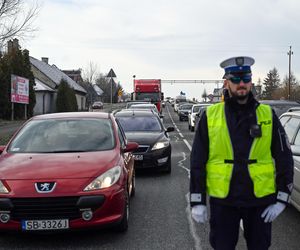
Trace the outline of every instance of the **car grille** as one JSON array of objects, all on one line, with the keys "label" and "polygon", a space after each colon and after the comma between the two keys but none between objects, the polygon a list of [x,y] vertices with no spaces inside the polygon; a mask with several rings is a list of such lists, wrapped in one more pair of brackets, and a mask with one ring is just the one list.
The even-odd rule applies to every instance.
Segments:
[{"label": "car grille", "polygon": [[132,153],[136,154],[140,153],[144,153],[148,151],[149,147],[148,145],[139,145],[139,147]]},{"label": "car grille", "polygon": [[79,210],[76,206],[79,197],[50,197],[48,198],[23,198],[11,199],[13,205],[13,209],[11,212],[11,217],[13,220],[30,219],[73,219],[81,217]]}]

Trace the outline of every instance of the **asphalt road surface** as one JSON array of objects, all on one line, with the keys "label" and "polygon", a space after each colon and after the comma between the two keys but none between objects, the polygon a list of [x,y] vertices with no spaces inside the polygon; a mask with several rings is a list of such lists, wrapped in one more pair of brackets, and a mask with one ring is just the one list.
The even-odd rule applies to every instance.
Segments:
[{"label": "asphalt road surface", "polygon": [[[200,224],[193,222],[190,215],[190,211],[188,199],[189,185],[189,167],[190,151],[193,139],[195,133],[188,130],[187,122],[180,122],[177,115],[168,103],[164,111],[164,121],[165,127],[171,126],[175,126],[175,131],[170,133],[172,148],[172,172],[170,175],[152,171],[138,171],[136,179],[136,196],[131,199],[131,205],[129,229],[126,233],[117,233],[110,230],[94,230],[66,233],[45,234],[5,233],[0,233],[0,249],[134,249],[139,249],[143,250],[150,249],[196,249],[200,250],[211,249],[208,238],[209,228],[209,224]],[[273,224],[273,236],[271,249],[282,250],[293,250],[300,249],[298,241],[300,234],[300,213],[292,207],[288,207]],[[242,250],[247,249],[243,237],[243,231],[241,227],[239,242],[237,248]]]}]

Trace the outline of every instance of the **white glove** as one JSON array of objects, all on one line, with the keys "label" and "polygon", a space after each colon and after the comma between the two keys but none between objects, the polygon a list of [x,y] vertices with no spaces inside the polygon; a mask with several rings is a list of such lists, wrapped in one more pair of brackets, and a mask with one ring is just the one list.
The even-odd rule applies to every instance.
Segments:
[{"label": "white glove", "polygon": [[207,211],[207,207],[204,205],[196,205],[192,207],[192,212],[191,210],[192,217],[196,222],[205,223],[208,219]]},{"label": "white glove", "polygon": [[264,217],[264,222],[266,223],[274,221],[285,208],[287,206],[284,203],[278,202],[275,204],[269,205],[264,211],[261,216],[263,219]]}]

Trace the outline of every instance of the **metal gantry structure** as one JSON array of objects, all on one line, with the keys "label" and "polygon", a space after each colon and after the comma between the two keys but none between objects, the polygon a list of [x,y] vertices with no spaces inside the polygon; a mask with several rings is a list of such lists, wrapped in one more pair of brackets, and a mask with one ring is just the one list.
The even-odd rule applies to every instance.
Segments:
[{"label": "metal gantry structure", "polygon": [[201,79],[195,80],[169,80],[165,79],[167,80],[162,79],[161,82],[164,83],[168,83],[172,84],[181,83],[188,84],[203,83],[201,84],[212,83],[217,84],[217,87],[220,83],[221,84],[223,85],[224,81],[223,79],[213,80],[205,80]]}]

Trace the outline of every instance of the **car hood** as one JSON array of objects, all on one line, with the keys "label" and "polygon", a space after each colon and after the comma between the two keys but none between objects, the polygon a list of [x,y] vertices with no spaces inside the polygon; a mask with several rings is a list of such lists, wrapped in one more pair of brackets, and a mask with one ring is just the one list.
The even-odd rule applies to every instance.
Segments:
[{"label": "car hood", "polygon": [[8,153],[0,157],[0,179],[13,180],[45,179],[60,178],[85,178],[96,177],[107,170],[110,166],[114,166],[114,163],[117,163],[118,158],[114,149],[109,151],[81,153],[67,153],[45,154],[28,154],[18,153],[12,154]]},{"label": "car hood", "polygon": [[143,145],[152,145],[164,137],[165,137],[164,132],[126,132],[126,136],[129,142],[130,141],[137,142],[138,144]]}]

